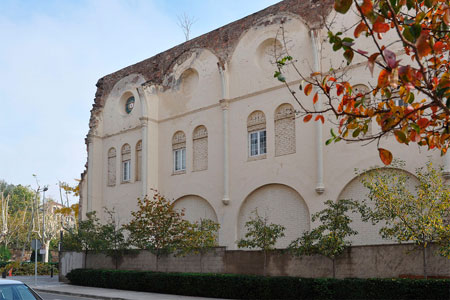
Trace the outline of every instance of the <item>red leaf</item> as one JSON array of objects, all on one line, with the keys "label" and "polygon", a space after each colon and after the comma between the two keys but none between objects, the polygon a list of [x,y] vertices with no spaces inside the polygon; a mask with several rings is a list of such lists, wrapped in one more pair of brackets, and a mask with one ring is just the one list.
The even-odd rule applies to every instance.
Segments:
[{"label": "red leaf", "polygon": [[395,68],[397,64],[396,55],[395,53],[387,49],[386,48],[383,52],[384,57],[386,61],[386,62],[391,69]]},{"label": "red leaf", "polygon": [[418,124],[420,128],[426,128],[428,126],[429,122],[429,120],[425,118],[422,118],[418,120],[417,123]]},{"label": "red leaf", "polygon": [[324,119],[323,115],[317,115],[315,119],[315,121],[321,120],[322,124],[324,123]]},{"label": "red leaf", "polygon": [[337,96],[339,96],[343,93],[344,89],[344,86],[340,84],[336,84],[337,92]]},{"label": "red leaf", "polygon": [[304,90],[305,95],[307,96],[311,93],[312,89],[312,84],[308,84],[308,86],[307,84]]},{"label": "red leaf", "polygon": [[307,115],[303,118],[303,122],[307,123],[308,122],[311,120],[312,116],[313,115]]},{"label": "red leaf", "polygon": [[390,27],[389,24],[383,23],[378,21],[374,23],[373,27],[373,31],[377,33],[384,33],[388,31],[389,31]]},{"label": "red leaf", "polygon": [[392,161],[393,157],[391,152],[385,149],[381,148],[378,149],[380,158],[385,165],[390,165]]},{"label": "red leaf", "polygon": [[313,98],[313,104],[317,104],[316,103],[318,100],[318,93],[316,93]]},{"label": "red leaf", "polygon": [[437,53],[441,53],[445,46],[443,42],[441,41],[439,41],[435,43],[433,47],[433,50]]},{"label": "red leaf", "polygon": [[381,54],[379,53],[375,53],[370,56],[368,61],[368,65],[367,65],[370,71],[372,76],[373,76],[374,66],[376,58]]}]

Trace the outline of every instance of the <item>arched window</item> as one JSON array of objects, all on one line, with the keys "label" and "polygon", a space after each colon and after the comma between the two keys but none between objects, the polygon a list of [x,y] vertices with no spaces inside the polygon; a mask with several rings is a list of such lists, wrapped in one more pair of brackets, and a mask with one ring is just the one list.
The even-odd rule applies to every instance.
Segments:
[{"label": "arched window", "polygon": [[139,140],[136,145],[136,154],[135,171],[136,169],[135,179],[136,181],[140,181],[142,177],[142,140]]},{"label": "arched window", "polygon": [[249,157],[253,157],[266,154],[267,150],[266,143],[266,119],[264,113],[261,111],[255,111],[249,115],[247,123],[248,134],[249,146]]},{"label": "arched window", "polygon": [[186,137],[183,131],[179,131],[174,134],[172,141],[173,157],[173,163],[174,167],[173,169],[174,173],[184,172],[186,169]]},{"label": "arched window", "polygon": [[275,126],[275,156],[280,156],[295,153],[296,151],[295,121],[294,109],[292,105],[286,103],[282,104],[276,109],[274,118]]},{"label": "arched window", "polygon": [[208,132],[205,126],[201,125],[196,127],[193,133],[193,170],[196,171],[206,170],[208,167]]},{"label": "arched window", "polygon": [[122,181],[123,183],[128,182],[130,182],[131,178],[131,148],[129,144],[124,144],[122,147],[121,156],[122,154]]},{"label": "arched window", "polygon": [[107,185],[110,186],[114,186],[116,183],[116,149],[114,148],[110,148],[108,152],[108,170],[107,179],[108,177]]}]

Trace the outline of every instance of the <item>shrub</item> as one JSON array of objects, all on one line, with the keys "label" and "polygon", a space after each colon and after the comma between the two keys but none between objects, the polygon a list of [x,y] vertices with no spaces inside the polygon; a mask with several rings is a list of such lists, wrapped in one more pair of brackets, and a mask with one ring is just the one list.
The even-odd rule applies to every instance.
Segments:
[{"label": "shrub", "polygon": [[5,246],[0,246],[0,261],[9,261],[11,258],[11,253],[7,247]]},{"label": "shrub", "polygon": [[66,275],[72,284],[116,289],[206,297],[236,299],[426,299],[450,299],[450,280],[383,279],[320,279],[289,277],[270,277],[247,275],[225,274],[166,273],[143,271],[76,269]]},{"label": "shrub", "polygon": [[[13,271],[12,272],[14,276],[30,275],[34,275],[35,269],[34,261],[33,263],[24,262],[20,262],[16,261],[17,262],[11,262],[7,264],[0,268],[0,272],[9,271],[12,267]],[[37,267],[37,271],[38,275],[49,275],[51,272],[52,266],[53,268],[54,274],[58,273],[58,263],[49,263],[43,264],[45,263],[38,262]]]}]

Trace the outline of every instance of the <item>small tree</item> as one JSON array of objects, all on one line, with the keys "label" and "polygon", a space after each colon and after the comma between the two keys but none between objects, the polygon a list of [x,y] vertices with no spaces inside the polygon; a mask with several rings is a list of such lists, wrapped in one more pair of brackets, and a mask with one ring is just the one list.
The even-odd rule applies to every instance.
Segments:
[{"label": "small tree", "polygon": [[107,249],[107,244],[103,235],[102,225],[96,215],[95,210],[86,214],[87,219],[79,222],[77,227],[73,227],[66,229],[67,231],[63,237],[62,243],[63,249],[67,250],[78,251],[85,251],[85,266],[86,264],[86,259],[88,251],[98,252]]},{"label": "small tree", "polygon": [[[372,208],[368,203],[364,206],[363,220],[371,220],[374,224],[382,221],[386,222],[379,231],[383,238],[393,238],[400,242],[412,242],[422,249],[423,255],[423,274],[427,279],[427,248],[430,243],[436,243],[440,248],[440,254],[450,258],[449,246],[450,242],[450,188],[444,183],[441,169],[435,169],[430,161],[425,167],[416,169],[416,175],[419,182],[414,191],[410,190],[408,184],[408,175],[403,172],[397,172],[393,169],[386,171],[375,169],[370,170],[363,175],[362,182],[369,191],[368,197],[371,202]],[[392,165],[396,167],[403,167],[405,163],[399,162]]]},{"label": "small tree", "polygon": [[182,29],[183,33],[185,35],[185,39],[187,42],[190,38],[191,28],[193,24],[197,21],[196,18],[189,16],[185,11],[183,14],[178,16],[178,21],[177,25]]},{"label": "small tree", "polygon": [[336,258],[344,252],[351,244],[346,238],[358,233],[350,227],[351,219],[347,214],[350,211],[356,212],[358,208],[358,204],[351,200],[342,199],[336,202],[329,200],[325,202],[326,208],[312,216],[313,223],[318,219],[322,223],[316,228],[309,232],[305,232],[301,237],[293,241],[289,246],[290,252],[297,256],[306,255],[312,255],[319,254],[331,259],[332,263],[333,278],[336,278],[336,266],[335,262]]},{"label": "small tree", "polygon": [[157,259],[156,267],[157,271],[160,256],[172,253],[181,247],[186,230],[188,226],[188,222],[182,219],[184,215],[184,211],[178,211],[174,209],[174,204],[156,191],[151,200],[147,196],[143,199],[138,199],[138,210],[131,213],[133,219],[123,227],[130,232],[129,240],[130,244],[140,249],[147,249],[156,255]]},{"label": "small tree", "polygon": [[245,234],[245,238],[238,241],[238,248],[258,248],[263,250],[264,258],[263,273],[266,277],[267,259],[267,252],[274,249],[274,246],[279,238],[284,237],[285,227],[277,224],[269,223],[267,215],[264,218],[259,215],[256,208],[252,213],[254,217],[250,217],[250,220],[245,223],[245,228],[247,229],[247,233]]},{"label": "small tree", "polygon": [[190,223],[186,231],[184,242],[179,252],[180,255],[185,255],[189,253],[200,254],[200,269],[203,273],[203,267],[202,263],[203,259],[203,255],[209,251],[213,248],[218,246],[217,237],[218,239],[217,233],[220,227],[219,224],[209,219],[200,219],[200,221]]},{"label": "small tree", "polygon": [[125,239],[124,234],[125,228],[121,226],[116,218],[114,208],[113,210],[109,210],[105,208],[105,212],[108,216],[107,223],[100,226],[100,234],[104,242],[103,246],[107,256],[112,257],[114,261],[116,270],[118,267],[118,263],[121,258],[128,249],[128,244]]}]

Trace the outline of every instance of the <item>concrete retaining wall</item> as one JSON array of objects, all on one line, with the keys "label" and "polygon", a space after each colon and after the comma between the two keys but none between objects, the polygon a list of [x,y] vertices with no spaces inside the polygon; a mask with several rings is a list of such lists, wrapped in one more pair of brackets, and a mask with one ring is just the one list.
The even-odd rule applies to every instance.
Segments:
[{"label": "concrete retaining wall", "polygon": [[[152,271],[173,272],[235,273],[240,274],[263,274],[263,265],[264,257],[262,251],[227,251],[223,248],[217,248],[203,256],[197,255],[190,255],[183,257],[163,256],[157,261],[156,256],[148,251],[132,251],[117,261],[101,253],[97,254],[89,253],[86,258],[86,267],[97,269],[148,270]],[[363,278],[384,277],[419,276],[423,274],[421,251],[414,251],[414,245],[378,245],[374,246],[355,246],[350,248],[336,260],[336,274],[338,278]],[[273,276],[328,277],[332,277],[332,263],[330,259],[320,256],[314,256],[294,257],[280,250],[268,253],[267,262],[267,274]],[[435,246],[431,246],[428,251],[427,261],[428,265],[428,276],[450,277],[450,260],[437,255]],[[84,253],[76,253],[66,252],[62,254],[60,276],[65,276],[71,269],[84,267]]]}]

